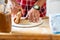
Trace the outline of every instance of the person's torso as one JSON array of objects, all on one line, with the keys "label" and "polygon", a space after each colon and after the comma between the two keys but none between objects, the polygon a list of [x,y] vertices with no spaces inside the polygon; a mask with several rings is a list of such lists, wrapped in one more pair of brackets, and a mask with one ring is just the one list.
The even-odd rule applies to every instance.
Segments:
[{"label": "person's torso", "polygon": [[[16,0],[18,4],[19,4],[23,7],[22,8],[28,7],[29,10],[32,6],[33,6],[36,1],[37,0]],[[29,7],[30,7],[30,8],[29,9]]]},{"label": "person's torso", "polygon": [[[18,4],[22,6],[22,7],[25,11],[25,13],[24,13],[26,17],[26,15],[27,13],[37,1],[38,0],[16,0]],[[45,16],[46,12],[46,2],[40,10],[41,10],[40,13],[41,11],[41,15],[39,16],[43,17],[41,16]]]}]

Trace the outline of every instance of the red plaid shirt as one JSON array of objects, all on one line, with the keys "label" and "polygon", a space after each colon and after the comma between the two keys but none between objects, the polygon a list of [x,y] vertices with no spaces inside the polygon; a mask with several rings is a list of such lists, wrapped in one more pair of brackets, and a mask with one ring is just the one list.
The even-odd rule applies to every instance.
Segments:
[{"label": "red plaid shirt", "polygon": [[[18,4],[20,4],[25,11],[25,15],[23,16],[27,16],[26,15],[29,9],[30,10],[34,4],[37,0],[16,0]],[[40,13],[41,18],[42,17],[45,16],[46,12],[46,3],[45,3],[40,10],[41,15]]]}]

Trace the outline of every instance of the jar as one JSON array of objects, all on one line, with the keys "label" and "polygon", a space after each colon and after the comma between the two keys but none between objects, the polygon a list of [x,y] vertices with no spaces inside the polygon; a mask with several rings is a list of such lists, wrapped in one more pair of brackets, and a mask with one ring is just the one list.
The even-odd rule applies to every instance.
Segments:
[{"label": "jar", "polygon": [[[0,12],[0,33],[10,33],[11,31],[11,10],[10,12],[8,11],[5,12],[6,8],[6,4],[0,4],[1,5],[3,6],[0,6],[0,10],[3,10],[1,11]],[[3,8],[2,9],[2,7],[3,7]]]}]

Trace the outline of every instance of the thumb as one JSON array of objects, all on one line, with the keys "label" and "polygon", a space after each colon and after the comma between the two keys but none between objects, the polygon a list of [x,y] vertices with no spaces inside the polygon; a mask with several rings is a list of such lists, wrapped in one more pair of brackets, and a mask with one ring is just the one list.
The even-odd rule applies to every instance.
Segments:
[{"label": "thumb", "polygon": [[26,19],[28,19],[29,15],[27,14],[25,18]]}]

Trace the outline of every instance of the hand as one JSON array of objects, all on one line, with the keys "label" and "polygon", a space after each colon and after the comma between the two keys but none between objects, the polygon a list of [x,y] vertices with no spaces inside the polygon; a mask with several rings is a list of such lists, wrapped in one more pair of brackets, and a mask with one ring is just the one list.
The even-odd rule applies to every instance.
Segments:
[{"label": "hand", "polygon": [[24,14],[24,11],[20,5],[13,5],[11,9],[12,14],[15,15],[16,15],[19,10],[21,10],[21,12],[24,16],[23,12]]},{"label": "hand", "polygon": [[29,12],[28,10],[28,13],[26,17],[27,19],[28,17],[29,21],[34,22],[38,22],[39,21],[40,13],[39,11],[32,8]]}]

